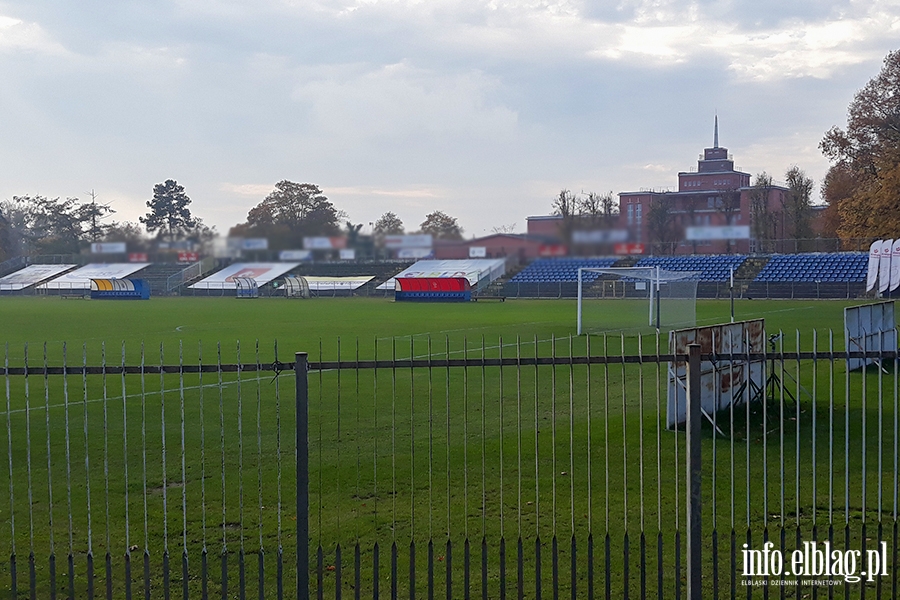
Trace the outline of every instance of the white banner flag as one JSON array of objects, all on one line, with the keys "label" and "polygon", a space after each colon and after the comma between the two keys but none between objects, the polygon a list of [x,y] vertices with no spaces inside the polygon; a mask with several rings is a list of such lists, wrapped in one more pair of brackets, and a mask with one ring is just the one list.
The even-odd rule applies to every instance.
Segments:
[{"label": "white banner flag", "polygon": [[889,239],[882,242],[879,264],[879,284],[878,286],[879,292],[884,292],[888,291],[890,280],[891,251],[893,243],[893,239]]},{"label": "white banner flag", "polygon": [[900,239],[898,239],[893,242],[892,249],[892,253],[889,291],[892,292],[900,286]]},{"label": "white banner flag", "polygon": [[869,252],[869,257],[867,277],[867,291],[872,291],[876,285],[878,275],[882,242],[880,239],[871,244]]}]

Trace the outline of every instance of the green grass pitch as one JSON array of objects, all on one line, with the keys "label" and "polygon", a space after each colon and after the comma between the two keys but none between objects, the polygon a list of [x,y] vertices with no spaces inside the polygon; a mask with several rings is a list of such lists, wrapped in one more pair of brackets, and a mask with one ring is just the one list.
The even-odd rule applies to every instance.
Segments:
[{"label": "green grass pitch", "polygon": [[[314,545],[352,547],[358,540],[368,561],[372,544],[421,542],[420,562],[428,539],[472,541],[560,536],[561,556],[568,557],[568,536],[610,533],[619,545],[622,534],[664,531],[669,545],[676,519],[682,518],[684,489],[676,474],[684,459],[677,435],[660,428],[659,406],[665,407],[665,366],[647,365],[626,368],[445,369],[315,372],[310,375],[311,525]],[[274,382],[271,373],[262,376],[225,374],[220,387],[214,374],[111,378],[68,376],[64,392],[62,377],[29,377],[27,397],[22,377],[12,377],[0,411],[0,447],[12,448],[14,511],[8,510],[9,464],[0,467],[0,553],[26,555],[34,547],[44,577],[51,539],[58,556],[68,552],[70,515],[75,555],[87,553],[89,525],[94,551],[106,552],[106,522],[118,570],[126,545],[151,552],[156,576],[162,545],[179,556],[185,540],[190,553],[271,549],[279,543],[293,553],[293,373],[284,373]],[[45,342],[49,365],[69,364],[114,363],[138,364],[143,351],[147,364],[203,363],[274,361],[290,362],[299,350],[314,360],[463,356],[563,355],[602,351],[636,353],[638,342],[617,332],[621,300],[603,301],[610,336],[574,337],[576,306],[574,300],[515,300],[458,304],[397,303],[381,298],[312,299],[156,298],[146,301],[95,301],[0,297],[0,349],[11,366],[21,366],[27,345],[28,365],[42,365]],[[846,376],[839,362],[831,372],[825,363],[815,372],[804,364],[798,375],[805,390],[817,390],[817,433],[812,436],[812,400],[804,398],[784,437],[738,431],[733,441],[704,437],[706,480],[708,522],[730,531],[731,513],[746,530],[748,504],[754,528],[781,512],[805,527],[824,514],[830,457],[838,477],[832,504],[858,521],[876,516],[875,490],[892,485],[893,395],[885,391],[880,431],[872,394],[879,384],[878,370]],[[832,331],[836,351],[843,349],[843,309],[859,301],[752,301],[737,301],[735,319],[765,318],[768,332],[784,331],[784,349],[812,348],[814,329],[824,351]],[[729,322],[728,301],[697,301],[697,325]],[[836,441],[829,446],[828,396],[834,397]],[[655,353],[656,336],[647,333],[639,345],[644,354]],[[845,465],[844,415],[853,451]],[[8,565],[0,561],[0,591],[8,580]],[[863,414],[869,419],[865,442],[860,441]],[[811,510],[813,481],[818,487],[817,508]],[[764,460],[771,478],[760,480]],[[879,507],[890,512],[890,493]],[[795,463],[793,446],[803,448]],[[282,499],[280,527],[276,505]],[[879,472],[874,457],[885,460]]]}]

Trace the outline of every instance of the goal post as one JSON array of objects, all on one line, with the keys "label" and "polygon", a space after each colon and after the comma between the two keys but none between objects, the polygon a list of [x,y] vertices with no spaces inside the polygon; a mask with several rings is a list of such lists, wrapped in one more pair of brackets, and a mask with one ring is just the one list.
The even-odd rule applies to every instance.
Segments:
[{"label": "goal post", "polygon": [[[580,267],[577,272],[577,335],[596,330],[620,330],[653,328],[657,330],[688,327],[696,324],[697,271],[668,271],[655,266],[652,267]],[[605,294],[605,286],[623,290],[620,297],[614,300],[600,300]]]}]

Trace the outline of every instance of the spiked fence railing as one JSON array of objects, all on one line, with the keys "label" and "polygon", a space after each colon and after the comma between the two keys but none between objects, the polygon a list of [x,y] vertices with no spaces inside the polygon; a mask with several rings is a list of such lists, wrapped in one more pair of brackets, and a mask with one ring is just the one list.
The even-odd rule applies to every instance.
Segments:
[{"label": "spiked fence railing", "polygon": [[[0,546],[10,557],[0,565],[0,596],[41,598],[376,597],[655,597],[750,597],[756,587],[784,596],[897,598],[898,410],[897,353],[846,352],[828,340],[798,338],[793,351],[677,356],[661,352],[659,340],[596,337],[463,343],[415,339],[332,345],[281,363],[276,347],[259,349],[215,349],[186,361],[184,348],[133,351],[53,345],[4,351],[0,441],[8,459],[0,466],[0,486],[9,502],[0,501]],[[700,359],[714,365],[713,382],[735,381],[752,360],[763,363],[763,381],[742,388],[743,400],[712,414],[688,410],[688,423],[666,430],[665,407],[672,361],[688,362],[690,374],[700,373]],[[821,553],[827,545],[839,560],[826,576],[808,561],[789,576],[794,552]],[[847,372],[847,359],[867,356],[877,363],[863,371]],[[698,398],[698,382],[690,382],[688,398]],[[782,557],[780,569],[767,557]]]}]

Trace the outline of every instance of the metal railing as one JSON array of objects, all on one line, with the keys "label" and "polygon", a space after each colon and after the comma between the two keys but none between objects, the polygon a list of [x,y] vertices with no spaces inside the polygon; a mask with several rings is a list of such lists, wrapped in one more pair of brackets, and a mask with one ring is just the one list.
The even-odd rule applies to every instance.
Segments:
[{"label": "metal railing", "polygon": [[[95,348],[50,345],[5,350],[2,377],[6,398],[0,410],[0,493],[0,545],[10,559],[0,564],[0,596],[141,598],[170,597],[448,597],[746,597],[754,587],[795,596],[892,598],[898,595],[898,405],[897,352],[847,352],[832,340],[798,338],[793,351],[734,354],[668,355],[658,338],[584,337],[558,339],[449,341],[424,338],[339,342],[280,363],[276,348],[252,347],[249,363],[241,360],[241,348]],[[713,389],[738,388],[736,403],[701,413],[701,374]],[[687,422],[667,426],[668,392],[687,385]],[[841,572],[808,562],[828,543]],[[847,372],[847,359],[865,357],[876,363],[861,371]],[[294,376],[294,394],[283,398],[284,374]],[[678,378],[674,362],[687,364],[688,377]],[[806,570],[787,576],[788,565],[798,564]]]},{"label": "metal railing", "polygon": [[181,271],[171,275],[167,278],[166,287],[166,293],[176,290],[187,282],[198,277],[208,272],[214,268],[216,264],[216,260],[211,257],[206,257],[201,260],[190,265]]}]

